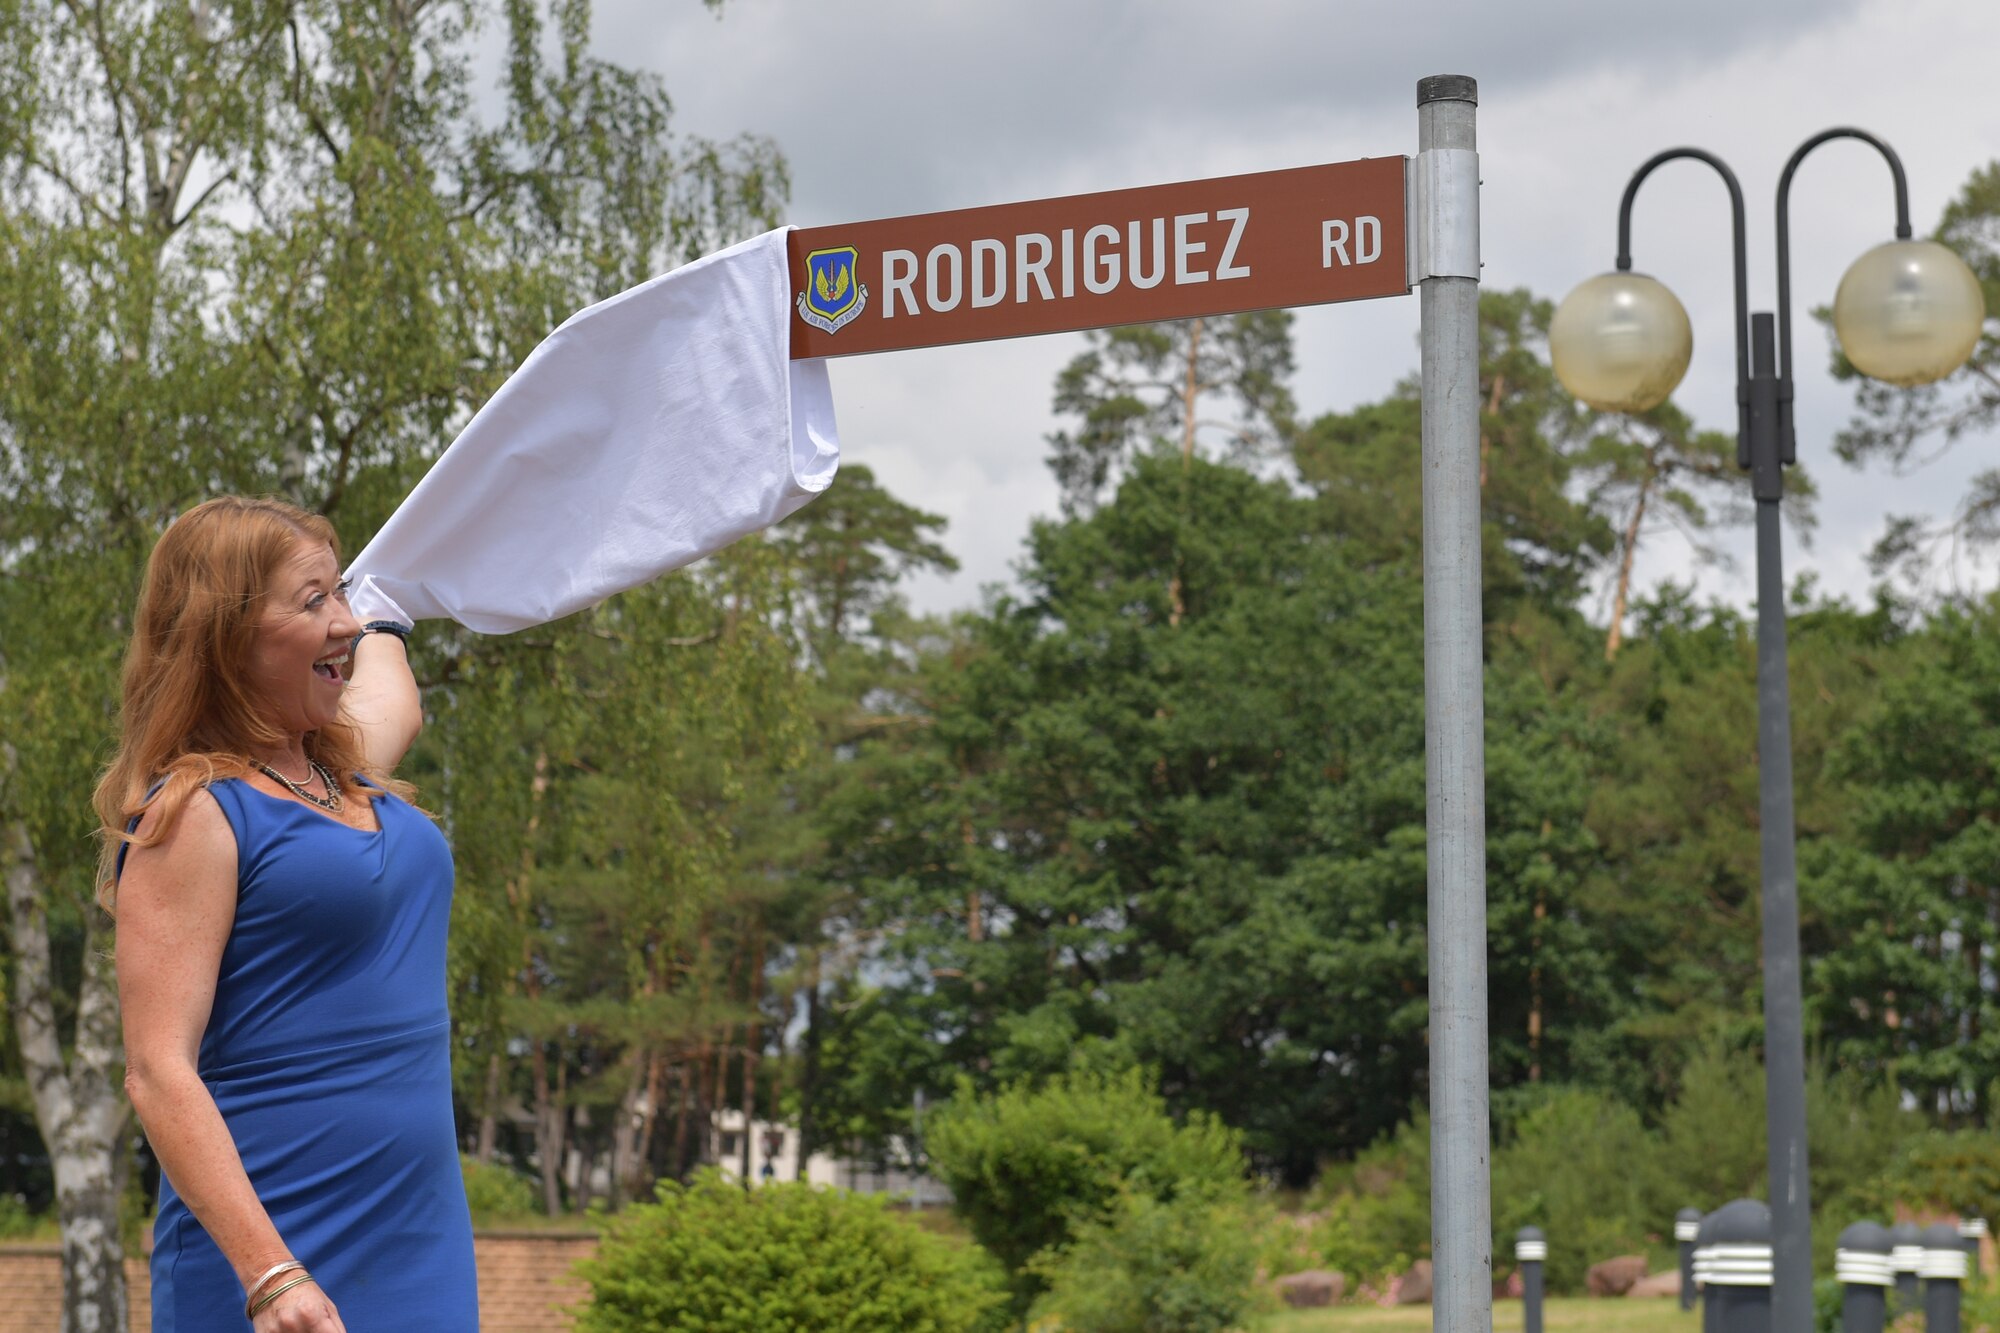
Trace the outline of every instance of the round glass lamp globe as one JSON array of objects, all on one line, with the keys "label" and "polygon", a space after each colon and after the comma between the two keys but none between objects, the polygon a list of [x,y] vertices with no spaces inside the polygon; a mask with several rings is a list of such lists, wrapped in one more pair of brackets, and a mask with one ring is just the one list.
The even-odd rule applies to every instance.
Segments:
[{"label": "round glass lamp globe", "polygon": [[1897,385],[1916,386],[1945,378],[1965,363],[1979,340],[1986,312],[1979,281],[1961,258],[1950,249],[1933,241],[1896,240],[1875,247],[1857,259],[1842,278],[1835,297],[1833,314],[1836,336],[1849,361],[1866,376]]},{"label": "round glass lamp globe", "polygon": [[1692,356],[1692,331],[1685,309],[1669,289],[1649,276],[1626,272],[1609,272],[1587,279],[1564,298],[1554,315],[1550,331],[1550,352],[1556,376],[1574,396],[1598,410],[1641,413],[1665,401],[1682,380]]}]

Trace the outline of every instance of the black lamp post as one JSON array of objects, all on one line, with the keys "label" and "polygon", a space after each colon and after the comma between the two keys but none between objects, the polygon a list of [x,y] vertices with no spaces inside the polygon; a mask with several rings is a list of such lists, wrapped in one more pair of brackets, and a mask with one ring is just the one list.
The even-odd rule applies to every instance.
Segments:
[{"label": "black lamp post", "polygon": [[1813,1317],[1801,976],[1780,513],[1784,466],[1793,463],[1788,193],[1794,173],[1808,152],[1832,138],[1857,138],[1875,147],[1888,162],[1895,186],[1896,239],[1863,255],[1844,276],[1835,303],[1835,329],[1850,360],[1865,374],[1899,384],[1927,383],[1952,373],[1970,356],[1984,321],[1983,295],[1969,268],[1943,245],[1911,240],[1905,179],[1899,159],[1884,142],[1858,129],[1837,128],[1807,139],[1786,164],[1777,192],[1778,315],[1748,312],[1744,207],[1738,180],[1722,159],[1697,148],[1668,149],[1643,164],[1627,186],[1619,209],[1617,271],[1588,280],[1566,297],[1551,326],[1551,353],[1557,375],[1576,397],[1602,410],[1640,412],[1664,402],[1685,372],[1693,343],[1685,311],[1664,285],[1631,271],[1630,211],[1639,186],[1661,164],[1686,157],[1705,162],[1721,174],[1730,195],[1733,228],[1739,465],[1748,470],[1756,503],[1759,736],[1765,1049],[1773,1268],[1771,1327],[1775,1333],[1809,1333]]}]

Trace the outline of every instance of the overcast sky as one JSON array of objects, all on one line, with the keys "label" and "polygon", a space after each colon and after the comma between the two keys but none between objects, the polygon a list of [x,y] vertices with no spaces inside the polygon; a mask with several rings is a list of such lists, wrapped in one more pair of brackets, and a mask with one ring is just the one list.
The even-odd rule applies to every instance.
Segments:
[{"label": "overcast sky", "polygon": [[[1617,200],[1633,169],[1658,149],[1689,143],[1722,155],[1741,178],[1749,214],[1751,308],[1775,304],[1773,197],[1782,163],[1801,140],[1831,125],[1859,125],[1893,144],[1908,169],[1913,224],[1924,235],[1974,168],[2000,156],[2000,100],[1992,90],[2000,43],[2000,5],[1980,0],[1683,0],[1673,5],[1571,0],[1356,3],[1334,0],[729,0],[719,19],[694,0],[598,0],[596,40],[604,57],[658,71],[676,102],[678,131],[724,138],[746,130],[773,137],[790,160],[794,183],[790,221],[809,226],[1416,151],[1415,82],[1437,72],[1478,79],[1485,283],[1555,298],[1613,263]],[[1079,334],[844,359],[831,363],[845,461],[868,464],[899,497],[944,515],[963,572],[912,587],[919,610],[976,606],[982,585],[1009,580],[1031,518],[1055,512],[1055,490],[1044,462],[1054,373],[1084,346]],[[1821,526],[1810,551],[1788,542],[1787,574],[1811,567],[1829,589],[1861,598],[1870,584],[1863,557],[1889,513],[1948,514],[1972,473],[2000,464],[1991,438],[1967,440],[1941,461],[1907,478],[1844,468],[1829,447],[1852,399],[1827,373],[1823,336],[1804,312],[1829,300],[1847,264],[1893,232],[1889,173],[1866,145],[1838,141],[1817,151],[1793,184],[1799,455],[1822,487]],[[1634,212],[1634,267],[1667,281],[1688,308],[1696,332],[1695,360],[1676,400],[1704,426],[1734,428],[1728,215],[1722,183],[1700,163],[1675,163],[1652,176]],[[1417,364],[1415,296],[1299,311],[1295,395],[1307,417],[1380,398]],[[1725,536],[1738,569],[1699,573],[1703,590],[1747,606],[1754,572],[1748,529]],[[1685,546],[1661,537],[1638,571],[1642,587],[1695,572]]]}]

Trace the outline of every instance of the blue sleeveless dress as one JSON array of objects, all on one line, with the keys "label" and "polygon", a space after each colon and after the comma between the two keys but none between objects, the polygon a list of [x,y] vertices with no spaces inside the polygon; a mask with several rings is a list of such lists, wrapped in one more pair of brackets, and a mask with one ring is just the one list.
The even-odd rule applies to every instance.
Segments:
[{"label": "blue sleeveless dress", "polygon": [[[446,940],[454,871],[446,839],[426,816],[392,795],[377,795],[378,833],[350,828],[306,806],[229,778],[209,787],[235,832],[238,848],[238,903],[199,1057],[199,1070],[234,1138],[250,1181],[285,1243],[322,1285],[351,1333],[478,1333],[473,1244],[454,1127],[446,985]],[[163,1176],[151,1266],[153,1333],[196,1333],[249,1328],[235,1271]]]}]

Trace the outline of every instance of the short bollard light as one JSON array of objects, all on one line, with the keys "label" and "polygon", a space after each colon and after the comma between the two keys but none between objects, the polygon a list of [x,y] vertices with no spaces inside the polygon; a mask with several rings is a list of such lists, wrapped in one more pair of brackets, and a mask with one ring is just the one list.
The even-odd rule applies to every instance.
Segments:
[{"label": "short bollard light", "polygon": [[1543,1333],[1544,1264],[1547,1257],[1547,1245],[1544,1233],[1538,1228],[1530,1226],[1517,1231],[1515,1255],[1523,1277],[1524,1333]]},{"label": "short bollard light", "polygon": [[1894,1281],[1890,1260],[1892,1246],[1889,1230],[1876,1223],[1864,1221],[1847,1227],[1838,1238],[1835,1263],[1837,1280],[1843,1285],[1842,1333],[1882,1333],[1886,1323],[1888,1290]]},{"label": "short bollard light", "polygon": [[1774,1277],[1770,1209],[1764,1202],[1744,1199],[1727,1204],[1713,1215],[1705,1302],[1716,1307],[1714,1333],[1770,1333],[1772,1288]]},{"label": "short bollard light", "polygon": [[1962,1289],[1967,1269],[1965,1249],[1957,1227],[1950,1223],[1937,1223],[1923,1230],[1923,1248],[1919,1272],[1924,1282],[1925,1333],[1959,1333]]},{"label": "short bollard light", "polygon": [[1968,1258],[1969,1272],[1975,1276],[1980,1270],[1982,1242],[1988,1233],[1988,1225],[1985,1217],[1967,1216],[1958,1223],[1958,1232],[1964,1242]]},{"label": "short bollard light", "polygon": [[1684,1312],[1694,1307],[1696,1294],[1693,1264],[1696,1241],[1702,1217],[1700,1209],[1684,1208],[1675,1216],[1674,1232],[1679,1254],[1680,1290],[1680,1307]]},{"label": "short bollard light", "polygon": [[1913,1223],[1901,1222],[1890,1228],[1892,1246],[1891,1264],[1896,1294],[1896,1313],[1901,1314],[1917,1309],[1921,1304],[1919,1273],[1923,1251],[1922,1230]]},{"label": "short bollard light", "polygon": [[1714,1297],[1714,1289],[1709,1285],[1714,1239],[1714,1225],[1717,1214],[1711,1213],[1704,1216],[1698,1227],[1692,1261],[1694,1279],[1701,1302],[1701,1333],[1716,1333],[1718,1312]]}]

